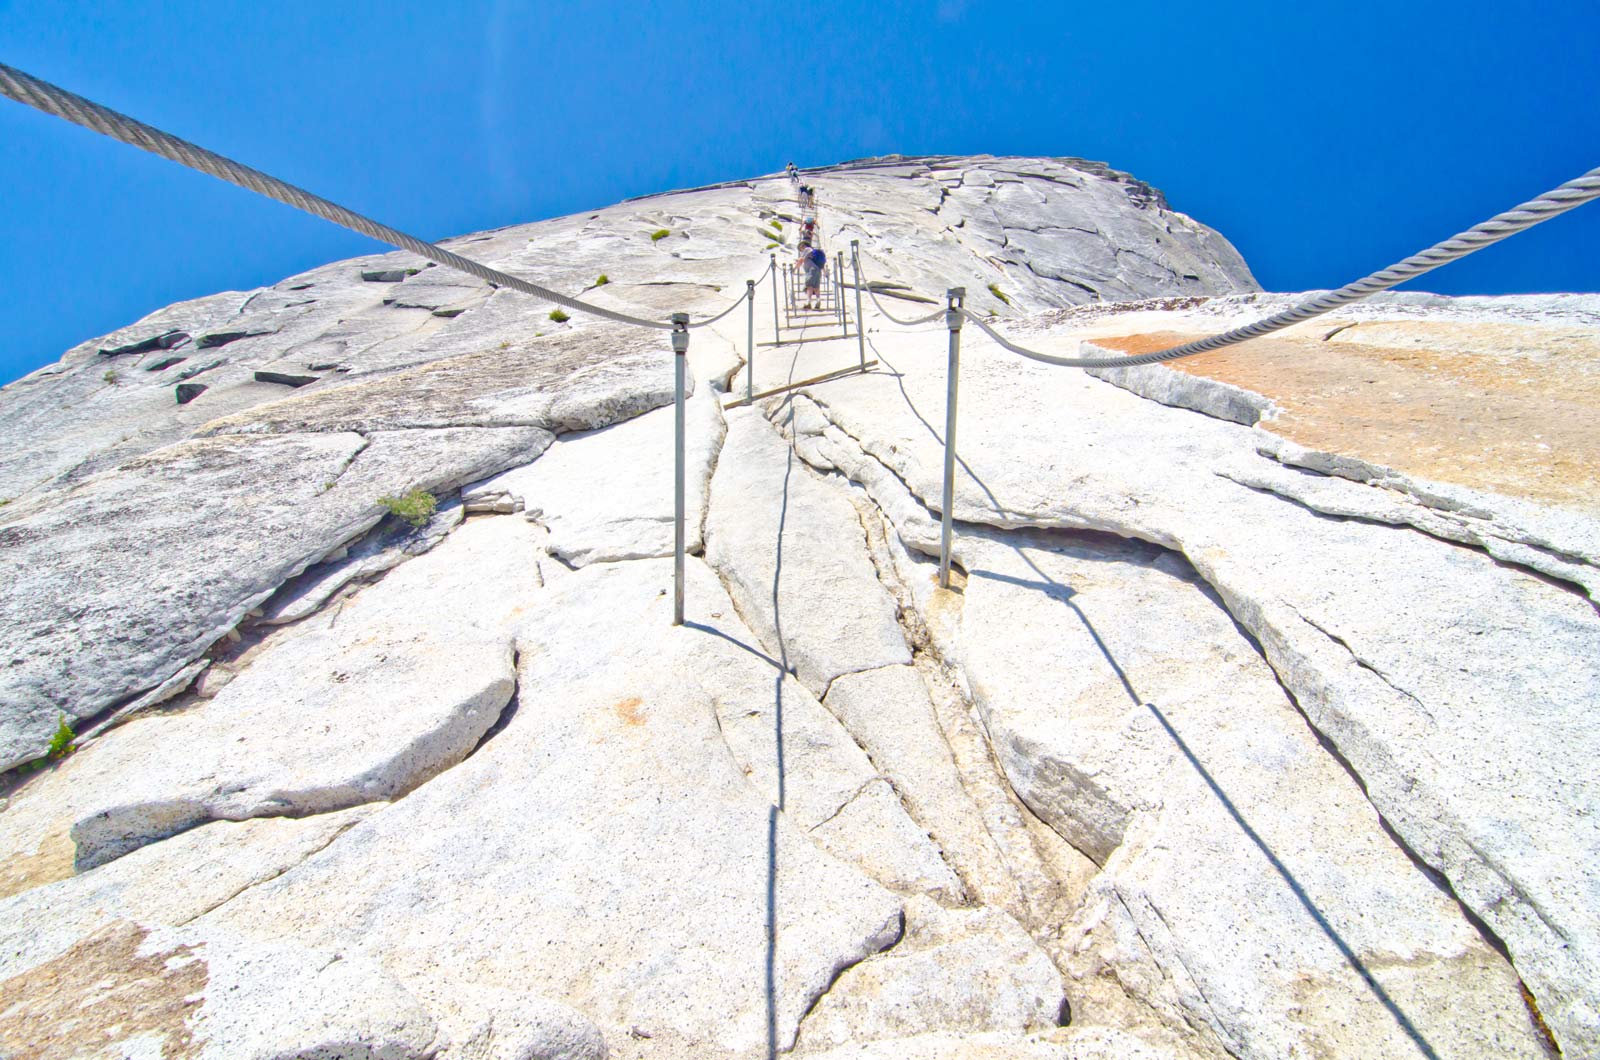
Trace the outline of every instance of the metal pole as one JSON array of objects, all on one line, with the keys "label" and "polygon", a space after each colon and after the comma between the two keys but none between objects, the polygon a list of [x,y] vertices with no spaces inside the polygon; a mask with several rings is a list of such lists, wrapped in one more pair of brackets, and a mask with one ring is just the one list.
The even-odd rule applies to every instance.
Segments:
[{"label": "metal pole", "polygon": [[685,390],[686,356],[689,344],[688,313],[674,313],[671,318],[672,324],[671,343],[675,356],[675,540],[674,563],[674,626],[682,625],[684,620],[684,590],[686,537],[685,528],[686,507],[685,488],[686,473],[685,414]]},{"label": "metal pole", "polygon": [[861,275],[859,264],[859,240],[852,240],[851,245],[855,284],[856,324],[858,332],[858,345],[861,370],[865,370],[866,362],[865,358],[864,317],[862,312]]},{"label": "metal pole", "polygon": [[842,259],[835,257],[834,262],[834,287],[836,314],[844,335],[848,334],[847,316],[843,299],[843,279],[844,275]]},{"label": "metal pole", "polygon": [[956,433],[960,338],[963,316],[961,309],[964,302],[964,288],[957,287],[947,290],[947,306],[945,320],[949,335],[944,467],[939,583],[942,588],[948,589],[950,585],[950,559],[953,531],[954,479],[956,456]]},{"label": "metal pole", "polygon": [[754,354],[753,325],[755,288],[756,280],[750,279],[747,284],[747,402],[751,400],[753,389],[753,370]]},{"label": "metal pole", "polygon": [[779,297],[778,286],[779,280],[775,254],[770,255],[773,299],[774,346],[780,342],[780,333],[778,317],[779,307]]}]

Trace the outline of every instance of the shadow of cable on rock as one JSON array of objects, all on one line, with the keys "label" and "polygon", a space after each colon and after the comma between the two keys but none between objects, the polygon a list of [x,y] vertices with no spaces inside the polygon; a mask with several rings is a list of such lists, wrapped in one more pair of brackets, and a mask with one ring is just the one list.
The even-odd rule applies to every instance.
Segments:
[{"label": "shadow of cable on rock", "polygon": [[1318,907],[1306,889],[1249,822],[1160,709],[1140,696],[1127,673],[1088,617],[1074,600],[1077,591],[1046,574],[1026,553],[1022,545],[1016,543],[1013,547],[1017,554],[1040,578],[1038,582],[985,570],[972,570],[968,577],[990,579],[1040,591],[1050,598],[1059,600],[1073,613],[1121,684],[1133,704],[1151,714],[1241,831],[1261,853],[1306,912],[1423,1056],[1431,1060],[1438,1060],[1438,1055],[1429,1042]]},{"label": "shadow of cable on rock", "polygon": [[[881,365],[889,369],[889,376],[894,379],[907,408],[941,447],[944,443],[943,433],[923,415],[911,397],[904,384],[904,373],[888,360],[869,335],[865,341]],[[988,500],[995,514],[1005,516],[1012,514],[1001,502],[998,497],[975,472],[962,456],[958,448],[956,455],[956,464],[979,489]]]},{"label": "shadow of cable on rock", "polygon": [[783,629],[779,594],[783,559],[783,536],[787,520],[790,477],[793,473],[794,452],[790,448],[782,493],[771,600],[778,652],[778,658],[715,627],[697,621],[685,621],[684,628],[721,639],[773,667],[774,745],[777,779],[775,803],[769,807],[767,823],[767,865],[765,919],[764,981],[767,1059],[776,1060],[779,1053],[776,988],[776,960],[777,926],[776,906],[778,819],[786,804],[786,772],[783,725],[784,699],[784,681],[791,672]]},{"label": "shadow of cable on rock", "polygon": [[[783,726],[784,682],[791,670],[783,627],[780,591],[784,556],[784,541],[789,505],[790,482],[795,471],[796,453],[792,446],[786,446],[786,461],[775,547],[775,557],[771,599],[778,663],[774,678],[774,742],[777,773],[777,802],[769,810],[765,980],[768,1060],[776,1060],[778,1049],[776,978],[777,918],[776,909],[778,816],[786,807],[786,770]],[[791,383],[799,361],[798,351],[791,362],[789,377]]]}]

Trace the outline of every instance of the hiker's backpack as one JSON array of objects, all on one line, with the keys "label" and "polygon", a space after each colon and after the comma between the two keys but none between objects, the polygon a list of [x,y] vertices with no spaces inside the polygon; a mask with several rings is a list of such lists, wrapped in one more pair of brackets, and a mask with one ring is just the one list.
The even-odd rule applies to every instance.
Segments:
[{"label": "hiker's backpack", "polygon": [[826,266],[826,254],[819,248],[813,248],[809,256],[809,260],[820,269]]}]

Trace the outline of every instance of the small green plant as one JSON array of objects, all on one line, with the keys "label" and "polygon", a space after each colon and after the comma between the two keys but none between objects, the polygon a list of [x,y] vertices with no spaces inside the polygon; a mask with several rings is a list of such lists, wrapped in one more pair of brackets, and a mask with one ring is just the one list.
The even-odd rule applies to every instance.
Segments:
[{"label": "small green plant", "polygon": [[781,221],[774,219],[770,221],[770,225],[776,230],[781,232],[783,228]]},{"label": "small green plant", "polygon": [[662,239],[668,237],[671,233],[669,229],[662,228],[651,233],[650,238],[653,242],[657,242]]},{"label": "small green plant", "polygon": [[35,760],[21,767],[23,773],[33,772],[45,768],[50,762],[63,760],[76,750],[75,741],[76,734],[68,723],[64,715],[58,715],[58,727],[50,742],[46,757]]},{"label": "small green plant", "polygon": [[437,499],[430,493],[420,489],[413,489],[401,497],[387,496],[380,497],[378,501],[388,512],[408,522],[414,529],[423,527],[437,510]]},{"label": "small green plant", "polygon": [[597,279],[594,286],[598,287],[606,285],[610,282],[608,276],[605,274],[601,274]]},{"label": "small green plant", "polygon": [[58,727],[51,740],[48,753],[51,760],[59,760],[65,758],[76,750],[74,741],[76,734],[68,723],[64,715],[58,715]]},{"label": "small green plant", "polygon": [[101,376],[104,382],[111,385],[115,385],[119,382],[120,376],[114,369],[109,369]]},{"label": "small green plant", "polygon": [[498,347],[500,350],[504,350],[509,349],[510,345],[509,341],[502,341]]},{"label": "small green plant", "polygon": [[770,250],[778,247],[780,244],[773,242],[775,243],[768,243],[764,249]]},{"label": "small green plant", "polygon": [[992,283],[988,285],[989,291],[998,299],[1005,304],[1009,306],[1012,304],[1009,299],[1000,289],[997,284]]},{"label": "small green plant", "polygon": [[549,319],[557,323],[564,323],[570,319],[570,315],[559,308],[555,308],[549,315]]}]

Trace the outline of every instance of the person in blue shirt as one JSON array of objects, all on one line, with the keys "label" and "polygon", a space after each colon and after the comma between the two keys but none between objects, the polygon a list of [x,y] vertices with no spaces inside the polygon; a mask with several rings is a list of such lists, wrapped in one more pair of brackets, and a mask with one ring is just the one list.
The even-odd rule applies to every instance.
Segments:
[{"label": "person in blue shirt", "polygon": [[797,265],[804,270],[804,282],[806,303],[804,309],[820,309],[820,290],[823,269],[826,263],[826,254],[819,248],[814,248],[808,244],[801,244]]}]

